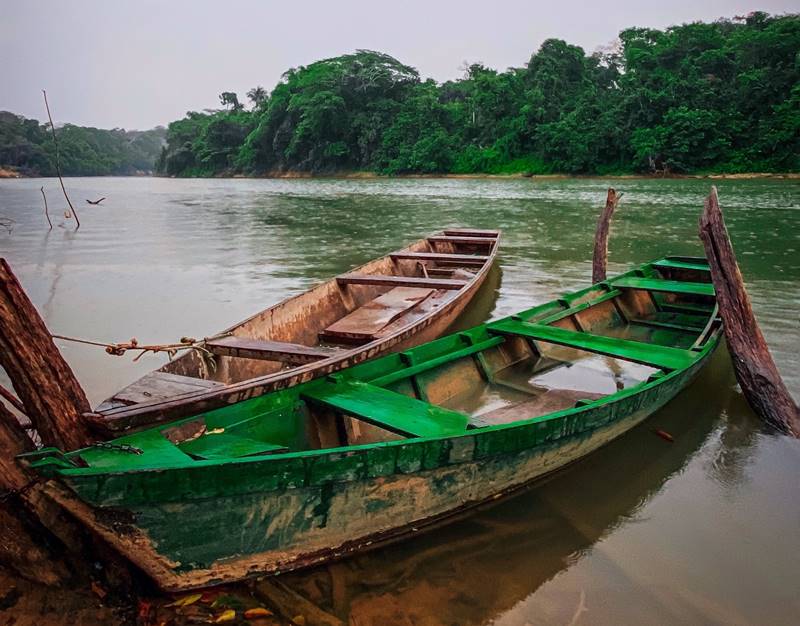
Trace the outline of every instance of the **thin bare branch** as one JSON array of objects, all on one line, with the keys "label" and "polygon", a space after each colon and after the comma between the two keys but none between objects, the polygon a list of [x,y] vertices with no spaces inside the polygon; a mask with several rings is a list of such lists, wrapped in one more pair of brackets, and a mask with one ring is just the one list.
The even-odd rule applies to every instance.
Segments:
[{"label": "thin bare branch", "polygon": [[61,172],[60,163],[60,157],[56,131],[50,111],[45,89],[43,91],[44,98],[49,120],[55,147],[56,165],[56,170],[64,196],[71,210],[72,215],[74,215],[76,220],[76,230],[80,228],[80,221],[78,215],[73,206],[65,188]]}]

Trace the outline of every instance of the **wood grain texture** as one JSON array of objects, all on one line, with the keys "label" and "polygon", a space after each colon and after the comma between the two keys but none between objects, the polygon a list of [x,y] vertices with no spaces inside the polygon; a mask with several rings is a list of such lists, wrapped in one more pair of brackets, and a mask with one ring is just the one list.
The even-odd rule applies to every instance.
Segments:
[{"label": "wood grain texture", "polygon": [[716,294],[719,312],[724,324],[724,330],[737,379],[749,404],[761,418],[780,429],[800,438],[800,417],[798,407],[782,380],[754,314],[727,230],[719,203],[716,187],[712,187],[711,192],[705,202],[704,210],[700,220],[700,237],[704,245]]},{"label": "wood grain texture", "polygon": [[81,416],[91,408],[87,398],[76,377],[56,346],[44,322],[4,258],[0,260],[0,364],[9,376],[28,416],[39,433],[45,445],[53,445],[68,449],[87,446],[93,439],[87,424]]},{"label": "wood grain texture", "polygon": [[595,237],[592,271],[592,282],[596,283],[604,281],[607,275],[608,241],[610,232],[610,223],[614,212],[622,194],[618,195],[613,188],[609,188],[608,190],[606,203],[598,221]]}]

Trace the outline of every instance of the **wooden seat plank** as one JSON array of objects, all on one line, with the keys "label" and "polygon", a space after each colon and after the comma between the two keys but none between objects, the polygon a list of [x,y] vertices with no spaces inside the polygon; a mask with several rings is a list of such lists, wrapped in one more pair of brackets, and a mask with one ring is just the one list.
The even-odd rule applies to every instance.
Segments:
[{"label": "wooden seat plank", "polygon": [[337,281],[341,284],[374,285],[391,286],[395,287],[399,286],[454,290],[460,289],[466,285],[467,281],[461,280],[385,275],[360,274],[352,273],[342,275],[337,277]]},{"label": "wooden seat plank", "polygon": [[448,228],[443,231],[443,234],[447,236],[457,236],[480,237],[490,237],[495,238],[499,237],[500,232],[496,230],[487,230],[464,228]]},{"label": "wooden seat plank", "polygon": [[707,263],[703,263],[684,261],[676,259],[665,259],[654,262],[653,266],[660,269],[678,269],[702,271],[709,272],[710,270]]},{"label": "wooden seat plank", "polygon": [[185,442],[178,445],[179,449],[186,454],[203,459],[212,459],[235,458],[287,451],[288,447],[226,433],[206,434],[190,441]]},{"label": "wooden seat plank", "polygon": [[469,417],[465,414],[450,410],[369,384],[352,380],[339,380],[335,382],[327,381],[302,395],[314,402],[355,417],[382,428],[409,437],[423,437],[450,436],[463,433],[467,428]]},{"label": "wooden seat plank", "polygon": [[614,288],[624,288],[689,295],[714,296],[715,294],[713,283],[698,283],[652,278],[624,277],[611,281]]},{"label": "wooden seat plank", "polygon": [[299,344],[234,336],[228,336],[206,342],[204,347],[215,355],[263,360],[278,361],[293,364],[301,364],[310,363],[333,356],[337,349],[314,346],[307,346]]},{"label": "wooden seat plank", "polygon": [[653,367],[672,370],[685,368],[692,364],[698,356],[690,351],[669,347],[569,330],[552,326],[546,326],[511,320],[504,320],[489,325],[488,330],[492,333],[523,336],[532,339],[623,359]]},{"label": "wooden seat plank", "polygon": [[148,374],[121,390],[109,400],[129,404],[135,404],[166,399],[184,393],[208,390],[224,386],[219,382],[163,372],[157,370]]},{"label": "wooden seat plank", "polygon": [[327,327],[320,335],[325,339],[334,339],[338,338],[370,340],[380,331],[389,324],[416,306],[435,291],[431,288],[397,287],[369,302]]},{"label": "wooden seat plank", "polygon": [[394,259],[424,260],[428,260],[440,262],[445,262],[449,264],[482,265],[490,258],[488,256],[480,255],[456,254],[429,252],[399,252],[389,255]]},{"label": "wooden seat plank", "polygon": [[443,235],[435,235],[427,238],[429,242],[458,243],[479,244],[491,245],[497,243],[497,239],[490,237]]}]

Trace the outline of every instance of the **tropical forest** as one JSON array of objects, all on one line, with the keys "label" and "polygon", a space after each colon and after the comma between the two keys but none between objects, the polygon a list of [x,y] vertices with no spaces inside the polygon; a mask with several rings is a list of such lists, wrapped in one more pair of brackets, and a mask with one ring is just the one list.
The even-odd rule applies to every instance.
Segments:
[{"label": "tropical forest", "polygon": [[[161,129],[141,133],[66,126],[60,130],[64,174],[77,175],[123,174],[152,170],[166,176],[190,177],[370,172],[387,175],[418,174],[652,174],[770,172],[797,172],[800,162],[800,15],[776,16],[758,11],[742,17],[684,24],[662,30],[632,27],[623,30],[612,44],[591,54],[560,39],[546,39],[524,65],[500,71],[477,62],[464,63],[462,78],[442,83],[421,77],[417,70],[384,53],[362,50],[288,70],[271,91],[257,85],[242,97],[228,90],[220,94],[220,109],[195,111]],[[0,113],[0,164],[44,175],[53,174],[52,148],[44,125],[9,113]]]}]

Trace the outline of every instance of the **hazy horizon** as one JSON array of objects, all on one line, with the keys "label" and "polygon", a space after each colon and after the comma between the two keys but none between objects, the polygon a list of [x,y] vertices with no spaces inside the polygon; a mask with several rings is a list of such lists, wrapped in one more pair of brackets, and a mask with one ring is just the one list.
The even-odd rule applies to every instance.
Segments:
[{"label": "hazy horizon", "polygon": [[287,69],[360,49],[383,51],[416,68],[422,77],[443,81],[461,76],[464,62],[480,62],[499,70],[523,65],[546,38],[561,38],[590,52],[613,43],[621,29],[633,26],[663,28],[680,23],[743,15],[758,9],[777,14],[800,11],[799,1],[710,1],[703,3],[680,0],[655,7],[627,0],[609,5],[586,6],[573,0],[561,2],[557,13],[546,9],[549,3],[513,0],[487,11],[472,0],[436,4],[411,0],[393,10],[377,3],[349,0],[317,7],[233,0],[222,5],[205,2],[174,2],[166,5],[149,0],[123,6],[87,0],[56,4],[35,0],[6,6],[0,28],[0,54],[5,62],[0,84],[0,109],[42,120],[46,118],[41,90],[46,88],[56,124],[68,123],[105,128],[148,129],[181,118],[187,111],[221,107],[217,96],[223,91],[235,91],[244,102],[246,90],[259,84],[270,92]]}]

